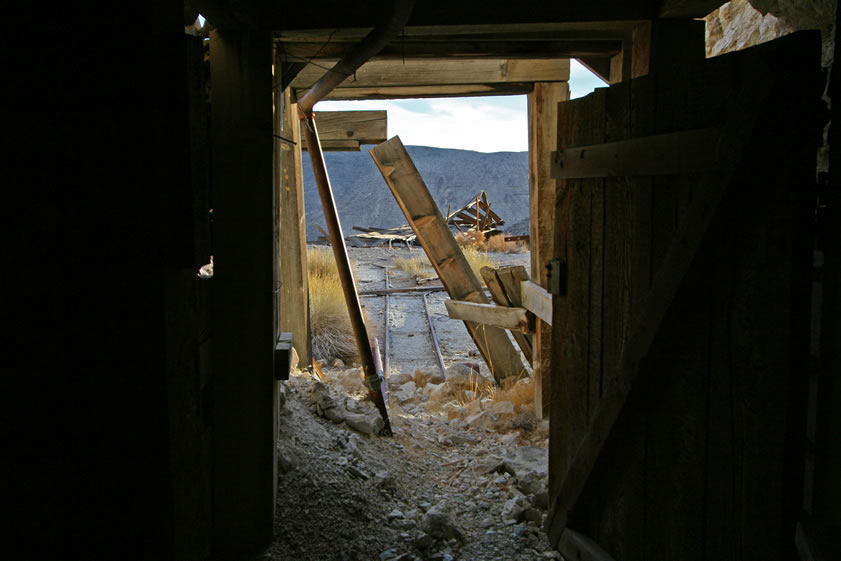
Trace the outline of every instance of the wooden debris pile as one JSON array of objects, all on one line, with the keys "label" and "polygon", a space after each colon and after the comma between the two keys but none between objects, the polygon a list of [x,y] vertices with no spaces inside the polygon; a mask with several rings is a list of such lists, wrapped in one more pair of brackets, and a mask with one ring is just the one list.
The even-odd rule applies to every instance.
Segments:
[{"label": "wooden debris pile", "polygon": [[447,224],[461,232],[473,230],[481,232],[487,236],[497,231],[499,226],[504,225],[504,222],[495,212],[491,210],[491,206],[487,199],[486,193],[482,191],[461,208],[452,212],[448,211],[446,219]]},{"label": "wooden debris pile", "polygon": [[[491,210],[491,205],[487,199],[486,193],[482,191],[470,200],[467,204],[452,212],[448,209],[446,217],[446,222],[451,229],[460,232],[476,231],[483,233],[486,237],[498,231],[498,227],[504,225],[504,221],[496,213]],[[388,244],[390,248],[395,242],[404,244],[408,247],[416,242],[416,235],[411,226],[407,224],[391,228],[377,228],[353,226],[352,228],[360,233],[349,236],[345,239],[349,245],[356,247],[368,247]]]}]

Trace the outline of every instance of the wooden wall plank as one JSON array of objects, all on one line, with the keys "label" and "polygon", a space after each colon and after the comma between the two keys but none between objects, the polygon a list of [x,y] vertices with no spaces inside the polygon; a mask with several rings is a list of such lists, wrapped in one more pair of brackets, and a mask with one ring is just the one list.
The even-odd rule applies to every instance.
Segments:
[{"label": "wooden wall plank", "polygon": [[[671,321],[663,326],[664,335],[645,362],[646,373],[658,381],[648,386],[648,431],[646,443],[645,560],[704,559],[704,543],[706,435],[706,395],[709,372],[708,354],[710,317],[708,307],[697,298],[693,303],[683,299],[679,308],[671,310]],[[687,316],[693,317],[692,322],[681,322]],[[679,329],[680,337],[673,336]]]},{"label": "wooden wall plank", "polygon": [[[587,431],[590,417],[589,404],[591,346],[590,315],[591,289],[592,223],[591,202],[593,189],[602,187],[601,179],[569,180],[558,183],[554,255],[566,262],[568,271],[567,294],[555,297],[553,304],[551,404],[553,421],[550,425],[550,488],[555,498],[568,473],[568,469]],[[603,137],[606,89],[598,89],[593,93],[573,104],[559,104],[559,122],[563,119],[567,126],[563,130],[559,128],[559,148],[578,139],[590,142]],[[553,505],[553,519],[552,538],[557,541],[568,514],[559,502]]]}]

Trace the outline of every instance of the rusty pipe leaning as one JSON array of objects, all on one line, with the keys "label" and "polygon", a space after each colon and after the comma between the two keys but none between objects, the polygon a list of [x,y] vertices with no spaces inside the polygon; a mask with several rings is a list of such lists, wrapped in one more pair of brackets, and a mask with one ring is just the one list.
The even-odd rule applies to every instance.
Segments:
[{"label": "rusty pipe leaning", "polygon": [[358,43],[354,46],[303,95],[298,100],[298,106],[303,115],[309,115],[316,103],[322,99],[352,74],[369,59],[377,54],[395,38],[403,29],[413,9],[414,0],[395,0],[384,24],[375,28]]}]

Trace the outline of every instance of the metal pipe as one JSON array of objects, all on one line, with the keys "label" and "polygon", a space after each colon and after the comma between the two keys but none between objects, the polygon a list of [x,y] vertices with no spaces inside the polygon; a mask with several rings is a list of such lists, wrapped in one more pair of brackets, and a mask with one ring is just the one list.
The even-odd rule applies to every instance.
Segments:
[{"label": "metal pipe", "polygon": [[361,66],[385,47],[402,31],[413,9],[414,0],[395,0],[384,24],[375,28],[361,41],[350,49],[334,67],[326,72],[298,101],[299,108],[306,115],[310,114],[316,103],[322,99],[357,70]]}]

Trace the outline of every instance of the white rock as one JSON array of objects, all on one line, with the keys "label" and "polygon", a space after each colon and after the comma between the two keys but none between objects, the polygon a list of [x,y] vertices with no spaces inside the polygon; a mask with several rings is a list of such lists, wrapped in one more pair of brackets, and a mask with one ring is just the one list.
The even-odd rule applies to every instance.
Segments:
[{"label": "white rock", "polygon": [[529,472],[534,472],[540,475],[548,476],[548,450],[542,448],[530,447],[516,447],[506,451],[503,459],[505,468],[507,472],[519,477]]},{"label": "white rock", "polygon": [[413,381],[413,375],[407,372],[400,372],[395,374],[391,374],[388,378],[389,387],[393,388],[397,388],[410,381]]},{"label": "white rock", "polygon": [[509,401],[492,401],[487,404],[483,404],[483,408],[487,411],[497,416],[497,417],[512,416],[515,414],[515,406],[513,402]]},{"label": "white rock", "polygon": [[466,424],[473,428],[493,431],[498,421],[494,416],[485,411],[480,411],[469,416],[465,420]]},{"label": "white rock", "polygon": [[437,504],[426,512],[421,522],[421,529],[430,536],[440,539],[456,539],[463,542],[464,536],[460,528],[455,524],[450,515],[447,503],[443,501]]},{"label": "white rock", "polygon": [[352,413],[347,412],[344,419],[347,425],[361,433],[366,434],[376,434],[383,428],[384,424],[382,419],[378,412],[373,412],[368,414]]},{"label": "white rock", "polygon": [[400,386],[400,387],[393,395],[395,399],[397,399],[398,403],[405,403],[414,399],[416,390],[416,386],[414,382],[410,381]]}]

